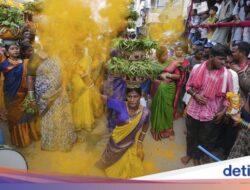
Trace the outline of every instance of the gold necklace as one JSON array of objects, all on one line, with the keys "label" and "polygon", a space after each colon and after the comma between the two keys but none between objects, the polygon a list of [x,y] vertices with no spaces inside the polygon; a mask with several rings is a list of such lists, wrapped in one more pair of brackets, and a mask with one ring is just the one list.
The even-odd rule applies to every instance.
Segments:
[{"label": "gold necklace", "polygon": [[131,115],[128,108],[127,103],[126,104],[127,110],[129,118],[129,122],[131,122],[132,119],[138,115],[141,111],[141,107],[139,105],[139,107],[134,114]]},{"label": "gold necklace", "polygon": [[20,59],[14,60],[10,58],[8,58],[9,62],[13,65],[17,65],[22,63],[22,60]]}]

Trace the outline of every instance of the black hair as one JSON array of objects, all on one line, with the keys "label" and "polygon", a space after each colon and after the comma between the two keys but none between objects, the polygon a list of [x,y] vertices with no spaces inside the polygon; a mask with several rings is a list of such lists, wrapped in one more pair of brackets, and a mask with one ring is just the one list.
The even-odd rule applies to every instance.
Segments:
[{"label": "black hair", "polygon": [[20,49],[20,45],[16,42],[12,42],[14,43],[7,44],[4,46],[6,50],[7,52],[11,46],[14,45],[18,46]]},{"label": "black hair", "polygon": [[22,37],[23,36],[25,32],[30,32],[31,34],[31,29],[28,27],[24,27],[21,32]]},{"label": "black hair", "polygon": [[240,42],[233,44],[233,47],[237,46],[239,51],[242,53],[244,53],[247,58],[250,52],[250,44],[246,42],[240,41],[242,42]]},{"label": "black hair", "polygon": [[229,49],[231,48],[227,48],[227,56],[232,56],[232,51]]},{"label": "black hair", "polygon": [[210,55],[213,56],[219,56],[226,57],[228,54],[228,49],[230,48],[224,47],[226,46],[220,44],[216,44],[212,49],[211,47]]},{"label": "black hair", "polygon": [[218,7],[214,6],[213,6],[209,9],[214,11],[217,12],[218,11]]},{"label": "black hair", "polygon": [[194,55],[200,52],[203,52],[204,50],[205,49],[201,46],[198,46],[195,50],[193,54]]},{"label": "black hair", "polygon": [[191,10],[197,14],[198,12],[198,10],[196,9]]},{"label": "black hair", "polygon": [[28,42],[27,42],[20,44],[20,47],[21,51],[25,51],[29,49],[30,48],[32,48],[32,45]]},{"label": "black hair", "polygon": [[33,49],[32,45],[28,42],[24,42],[26,43],[21,44],[20,49],[20,53],[22,58],[25,59],[26,57],[25,58],[26,54],[26,51],[30,49]]},{"label": "black hair", "polygon": [[35,40],[35,32],[36,34],[35,30],[27,26],[26,26],[22,28],[21,33],[21,37],[23,40],[24,36],[23,36],[25,32],[30,32],[30,36],[29,40],[32,42],[36,41]]},{"label": "black hair", "polygon": [[127,94],[134,91],[135,92],[137,93],[141,96],[142,95],[142,91],[141,87],[137,87],[133,88],[127,87],[126,91],[126,95]]},{"label": "black hair", "polygon": [[175,47],[174,50],[178,50],[176,49],[181,48],[185,54],[187,51],[188,47],[186,43],[181,41],[182,42],[178,42]]}]

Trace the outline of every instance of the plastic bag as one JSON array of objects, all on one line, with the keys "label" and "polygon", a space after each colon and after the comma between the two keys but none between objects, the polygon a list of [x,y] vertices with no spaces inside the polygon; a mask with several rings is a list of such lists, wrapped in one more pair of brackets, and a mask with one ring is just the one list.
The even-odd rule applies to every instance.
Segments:
[{"label": "plastic bag", "polygon": [[235,115],[235,114],[239,113],[239,112],[241,109],[241,99],[240,95],[237,94],[233,92],[228,92],[226,95],[227,99],[229,103],[229,106],[227,110],[227,114],[231,115]]}]

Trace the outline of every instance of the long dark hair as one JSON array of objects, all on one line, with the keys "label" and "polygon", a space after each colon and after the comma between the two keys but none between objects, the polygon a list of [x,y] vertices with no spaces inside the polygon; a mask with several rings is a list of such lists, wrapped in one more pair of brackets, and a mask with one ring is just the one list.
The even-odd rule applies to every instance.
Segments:
[{"label": "long dark hair", "polygon": [[14,45],[15,45],[20,48],[20,45],[16,42],[12,42],[14,43],[7,44],[4,46],[6,51],[8,51],[11,46]]}]

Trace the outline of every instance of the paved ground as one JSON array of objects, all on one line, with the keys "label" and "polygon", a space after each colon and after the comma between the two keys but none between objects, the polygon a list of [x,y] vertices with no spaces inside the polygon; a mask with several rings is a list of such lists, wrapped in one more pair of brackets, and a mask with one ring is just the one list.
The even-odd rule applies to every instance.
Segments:
[{"label": "paved ground", "polygon": [[[33,171],[42,172],[60,173],[90,176],[105,176],[102,172],[95,168],[94,164],[99,158],[106,145],[109,135],[106,129],[105,124],[106,120],[103,118],[97,121],[95,130],[90,134],[79,134],[83,141],[77,143],[70,152],[62,153],[64,152],[49,152],[40,150],[40,142],[34,143],[28,147],[20,150],[25,157],[29,165],[29,169]],[[144,144],[145,158],[144,163],[145,175],[168,171],[186,167],[180,162],[180,158],[185,154],[185,128],[184,119],[180,119],[174,122],[175,139],[168,139],[157,142],[153,140],[150,133],[147,134]],[[0,122],[0,126],[5,129],[7,145],[10,141],[6,124]]]}]

